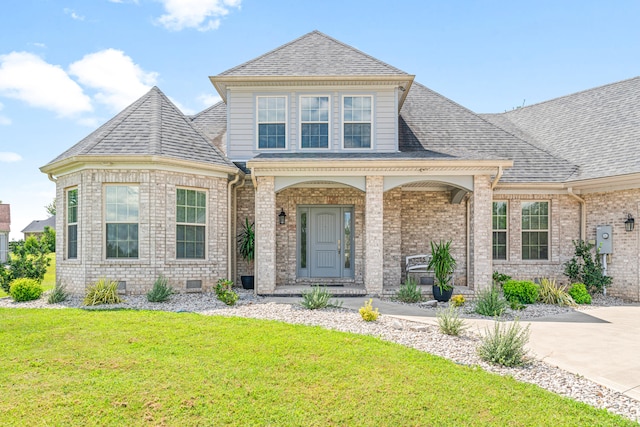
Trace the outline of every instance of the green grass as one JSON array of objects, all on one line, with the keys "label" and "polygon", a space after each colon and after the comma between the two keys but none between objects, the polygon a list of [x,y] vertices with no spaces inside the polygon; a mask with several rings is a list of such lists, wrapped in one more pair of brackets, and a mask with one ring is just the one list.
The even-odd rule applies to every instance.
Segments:
[{"label": "green grass", "polygon": [[0,401],[0,418],[3,426],[73,425],[130,426],[162,425],[313,426],[393,426],[426,425],[451,426],[522,426],[541,425],[564,426],[585,425],[614,426],[635,425],[624,419],[556,395],[534,386],[465,366],[375,338],[271,321],[203,316],[195,314],[136,311],[111,311],[0,309],[0,387],[3,391]]},{"label": "green grass", "polygon": [[[47,291],[55,287],[56,278],[55,274],[56,266],[56,260],[55,253],[49,253],[48,256],[50,260],[50,263],[45,274],[42,284],[44,291]],[[0,297],[9,296],[1,288],[0,290]]]}]

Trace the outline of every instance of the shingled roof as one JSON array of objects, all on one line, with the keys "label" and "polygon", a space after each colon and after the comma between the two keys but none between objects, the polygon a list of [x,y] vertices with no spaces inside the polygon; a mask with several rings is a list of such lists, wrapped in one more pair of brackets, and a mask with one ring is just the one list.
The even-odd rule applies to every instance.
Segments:
[{"label": "shingled roof", "polygon": [[121,156],[125,158],[129,156],[153,156],[194,162],[230,168],[236,168],[191,122],[157,87],[153,87],[150,91],[85,138],[40,169],[46,170],[60,162],[78,156]]},{"label": "shingled roof", "polygon": [[566,180],[576,172],[576,166],[567,161],[496,126],[469,110],[416,82],[412,87],[401,110],[399,140],[400,151],[411,151],[430,150],[451,155],[460,158],[490,159],[495,158],[511,159],[515,162],[513,167],[505,171],[502,181],[519,183],[528,182],[561,182]]},{"label": "shingled roof", "polygon": [[591,179],[636,173],[640,173],[640,152],[636,149],[640,143],[640,76],[630,79],[587,90],[500,114],[486,114],[482,116],[498,126],[542,148],[579,166],[579,172],[569,180]]},{"label": "shingled roof", "polygon": [[21,231],[23,233],[43,233],[45,227],[52,227],[55,231],[56,223],[56,216],[54,215],[44,220],[34,220]]}]

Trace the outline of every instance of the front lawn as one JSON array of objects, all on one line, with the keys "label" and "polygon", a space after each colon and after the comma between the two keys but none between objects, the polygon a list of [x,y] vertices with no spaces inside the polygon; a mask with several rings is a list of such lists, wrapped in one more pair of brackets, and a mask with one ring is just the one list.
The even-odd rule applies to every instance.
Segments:
[{"label": "front lawn", "polygon": [[502,426],[577,425],[620,426],[636,424],[620,417],[556,395],[534,386],[465,366],[375,338],[271,321],[237,318],[209,317],[195,314],[137,311],[108,311],[13,309],[0,309],[0,390],[0,417],[2,425],[194,425],[397,426],[420,425],[456,426],[491,425]]}]

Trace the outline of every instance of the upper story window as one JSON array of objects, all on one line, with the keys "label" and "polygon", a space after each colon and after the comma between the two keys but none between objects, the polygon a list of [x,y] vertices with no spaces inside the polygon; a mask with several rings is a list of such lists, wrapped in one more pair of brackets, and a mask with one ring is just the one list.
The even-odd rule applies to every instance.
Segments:
[{"label": "upper story window", "polygon": [[77,258],[78,248],[78,189],[76,188],[67,190],[66,195],[66,221],[67,233],[66,237],[67,245],[67,259],[73,259]]},{"label": "upper story window", "polygon": [[543,202],[522,202],[522,260],[548,260],[549,244],[549,203],[545,201]]},{"label": "upper story window", "polygon": [[282,96],[273,96],[271,97],[257,97],[258,149],[286,149],[286,97]]},{"label": "upper story window", "polygon": [[508,207],[506,201],[494,201],[492,205],[492,251],[494,260],[507,260],[507,229]]},{"label": "upper story window", "polygon": [[139,210],[139,190],[138,186],[132,185],[108,185],[105,190],[106,196],[105,210],[106,232],[106,258],[138,258],[138,232]]},{"label": "upper story window", "polygon": [[183,189],[177,189],[176,196],[176,258],[181,259],[205,259],[206,203],[206,193],[202,191]]},{"label": "upper story window", "polygon": [[329,96],[303,96],[300,98],[301,120],[301,148],[329,148]]},{"label": "upper story window", "polygon": [[345,96],[343,99],[343,140],[344,148],[371,148],[372,96]]}]

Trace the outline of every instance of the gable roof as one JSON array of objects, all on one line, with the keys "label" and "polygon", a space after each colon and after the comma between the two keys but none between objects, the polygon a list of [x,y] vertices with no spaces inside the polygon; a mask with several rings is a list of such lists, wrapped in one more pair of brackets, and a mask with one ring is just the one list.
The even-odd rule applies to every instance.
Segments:
[{"label": "gable roof", "polygon": [[10,232],[10,225],[11,221],[10,214],[10,205],[8,204],[0,204],[0,232]]},{"label": "gable roof", "polygon": [[212,141],[222,136],[222,134],[226,131],[227,125],[227,111],[226,104],[221,101],[208,108],[190,117],[192,123]]},{"label": "gable roof", "polygon": [[575,165],[494,125],[471,111],[418,83],[414,83],[401,110],[399,121],[399,150],[404,151],[430,150],[468,159],[489,159],[494,158],[513,159],[515,165],[504,172],[501,182],[528,183],[565,181],[575,173],[577,169]]},{"label": "gable roof", "polygon": [[132,156],[152,156],[201,163],[213,166],[236,169],[234,165],[215,147],[207,139],[191,122],[157,87],[153,87],[150,91],[85,138],[41,168],[42,172],[48,172],[62,162],[75,159],[79,160],[83,157],[110,156],[121,156],[125,158]]},{"label": "gable roof", "polygon": [[599,178],[636,173],[640,173],[640,153],[637,149],[640,139],[640,76],[630,79],[587,90],[500,114],[486,114],[481,116],[498,126],[542,148],[579,166],[579,172],[569,180],[578,180]]},{"label": "gable roof", "polygon": [[54,215],[44,220],[34,220],[21,231],[23,233],[43,233],[46,226],[50,227],[55,229],[56,216]]}]

